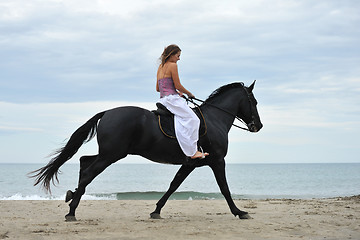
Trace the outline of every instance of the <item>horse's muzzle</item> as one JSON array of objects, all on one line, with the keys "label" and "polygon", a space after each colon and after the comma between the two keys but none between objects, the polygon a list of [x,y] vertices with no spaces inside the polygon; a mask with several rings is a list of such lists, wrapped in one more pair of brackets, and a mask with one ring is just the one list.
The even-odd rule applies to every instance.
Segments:
[{"label": "horse's muzzle", "polygon": [[262,123],[259,123],[258,126],[253,122],[249,122],[251,123],[247,124],[247,126],[250,132],[257,132],[263,127]]}]

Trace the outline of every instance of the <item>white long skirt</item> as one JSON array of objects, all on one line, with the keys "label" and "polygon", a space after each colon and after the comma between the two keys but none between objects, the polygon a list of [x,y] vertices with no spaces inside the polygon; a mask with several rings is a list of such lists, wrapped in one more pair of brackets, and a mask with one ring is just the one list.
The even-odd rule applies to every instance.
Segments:
[{"label": "white long skirt", "polygon": [[185,100],[178,95],[169,95],[162,98],[160,98],[159,102],[164,105],[167,109],[175,115],[174,117],[175,131],[176,137],[182,150],[186,156],[191,157],[196,153],[197,149],[197,145],[199,134],[200,120],[191,108],[187,104]]}]

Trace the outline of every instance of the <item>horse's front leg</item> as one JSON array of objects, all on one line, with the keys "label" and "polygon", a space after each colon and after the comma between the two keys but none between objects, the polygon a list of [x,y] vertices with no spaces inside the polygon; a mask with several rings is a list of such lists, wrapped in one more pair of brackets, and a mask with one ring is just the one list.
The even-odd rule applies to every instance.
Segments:
[{"label": "horse's front leg", "polygon": [[249,219],[251,218],[249,214],[248,213],[237,208],[232,198],[231,199],[231,194],[227,183],[225,171],[225,161],[223,160],[211,165],[210,166],[214,174],[219,187],[228,204],[230,209],[232,213],[235,217],[237,216],[241,219]]},{"label": "horse's front leg", "polygon": [[170,185],[170,186],[168,190],[161,199],[157,202],[155,211],[150,214],[150,218],[157,219],[161,218],[160,215],[161,210],[172,193],[174,193],[181,184],[186,178],[195,168],[194,166],[184,165],[182,165],[182,166],[178,171]]}]

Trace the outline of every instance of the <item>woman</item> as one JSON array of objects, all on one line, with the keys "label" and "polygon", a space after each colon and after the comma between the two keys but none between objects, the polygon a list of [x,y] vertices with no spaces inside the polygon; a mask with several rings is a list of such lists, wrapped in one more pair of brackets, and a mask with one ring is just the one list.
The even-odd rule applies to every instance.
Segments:
[{"label": "woman", "polygon": [[181,148],[185,155],[193,159],[198,158],[204,158],[210,154],[207,153],[203,153],[197,150],[197,145],[200,120],[190,107],[186,103],[186,102],[181,96],[185,93],[190,98],[194,97],[194,95],[181,85],[178,73],[177,62],[180,59],[181,49],[176,45],[170,45],[165,48],[160,58],[161,62],[157,72],[157,79],[156,90],[161,93],[159,102],[165,106],[168,110],[174,114],[175,134]]}]

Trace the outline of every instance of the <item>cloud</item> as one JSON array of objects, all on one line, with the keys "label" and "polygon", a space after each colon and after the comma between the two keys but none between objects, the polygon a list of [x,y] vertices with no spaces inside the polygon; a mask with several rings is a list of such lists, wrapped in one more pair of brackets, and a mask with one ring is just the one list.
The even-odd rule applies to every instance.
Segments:
[{"label": "cloud", "polygon": [[16,132],[31,131],[29,132],[37,131],[41,131],[41,129],[35,128],[28,128],[14,127],[4,126],[0,126],[0,132]]},{"label": "cloud", "polygon": [[[247,136],[244,141],[260,139],[268,144],[273,140],[278,144],[290,143],[301,144],[312,139],[321,140],[317,136],[336,128],[343,129],[348,135],[341,133],[327,138],[334,141],[339,138],[353,139],[350,131],[357,132],[356,127],[359,122],[360,80],[359,31],[358,32],[360,2],[328,0],[314,1],[263,0],[245,1],[230,0],[222,1],[159,0],[105,1],[36,0],[32,1],[16,0],[3,0],[0,4],[0,104],[2,111],[0,118],[1,131],[14,137],[23,132],[39,136],[44,133],[49,139],[66,138],[71,131],[93,114],[107,107],[143,102],[149,107],[159,98],[155,90],[155,77],[158,57],[165,46],[172,43],[178,43],[183,50],[179,66],[181,82],[198,97],[204,99],[215,89],[230,82],[241,81],[248,85],[257,78],[255,92],[265,127],[259,135]],[[285,130],[301,137],[296,139],[288,134],[276,134]],[[241,135],[231,137],[233,141],[243,141]],[[54,128],[53,123],[61,118],[62,124]],[[323,129],[315,133],[313,129]],[[300,131],[308,133],[308,137]]]},{"label": "cloud", "polygon": [[[67,86],[70,81],[75,92],[84,89],[95,95],[94,89],[100,89],[96,100],[113,100],[108,97],[115,97],[117,92],[112,89],[125,89],[122,93],[126,93],[133,80],[148,88],[152,87],[156,68],[156,60],[164,46],[172,42],[179,43],[183,49],[183,60],[180,64],[183,78],[193,80],[186,83],[193,88],[199,88],[203,81],[209,81],[209,87],[200,93],[204,95],[221,85],[236,80],[249,80],[266,77],[268,81],[274,79],[282,82],[298,71],[306,71],[310,74],[347,59],[341,55],[349,53],[350,48],[343,48],[347,44],[355,44],[357,37],[346,30],[356,22],[354,8],[348,4],[339,5],[334,2],[320,2],[316,3],[305,1],[300,3],[291,1],[253,1],[249,3],[238,1],[228,1],[220,3],[216,1],[171,1],[129,1],[125,2],[109,1],[35,1],[28,2],[18,1],[5,1],[3,8],[2,41],[0,47],[7,55],[3,70],[4,78],[20,84],[26,84],[26,88],[32,90],[25,94],[33,101],[63,101],[64,95],[75,100],[80,97],[82,101],[90,100],[75,95]],[[45,90],[52,87],[64,94],[52,95]],[[322,57],[316,61],[317,70],[313,61],[314,56]],[[39,84],[45,87],[39,89],[32,87]],[[144,91],[141,96],[152,97]],[[23,81],[31,77],[31,84]],[[5,94],[6,100],[12,96]],[[126,96],[135,100],[128,94]]]},{"label": "cloud", "polygon": [[134,105],[149,109],[156,109],[155,103],[139,102],[135,103],[131,102],[86,102],[64,103],[35,103],[19,104],[3,102],[0,102],[0,106],[3,111],[0,115],[0,129],[18,132],[36,131],[53,134],[64,137],[67,137],[70,131],[74,130],[84,123],[94,115],[99,112],[121,106],[125,106]]},{"label": "cloud", "polygon": [[[69,138],[74,131],[94,115],[99,112],[121,106],[136,105],[150,110],[155,109],[155,103],[139,102],[135,103],[129,102],[87,102],[65,103],[16,103],[0,102],[0,109],[2,109],[0,116],[0,140],[2,159],[1,157],[0,162],[44,162],[48,161],[47,156],[56,149],[60,148]],[[96,139],[84,145],[72,159],[71,162],[77,162],[80,156],[87,154],[97,154],[97,148]],[[129,157],[124,162],[149,162],[138,157]]]}]

